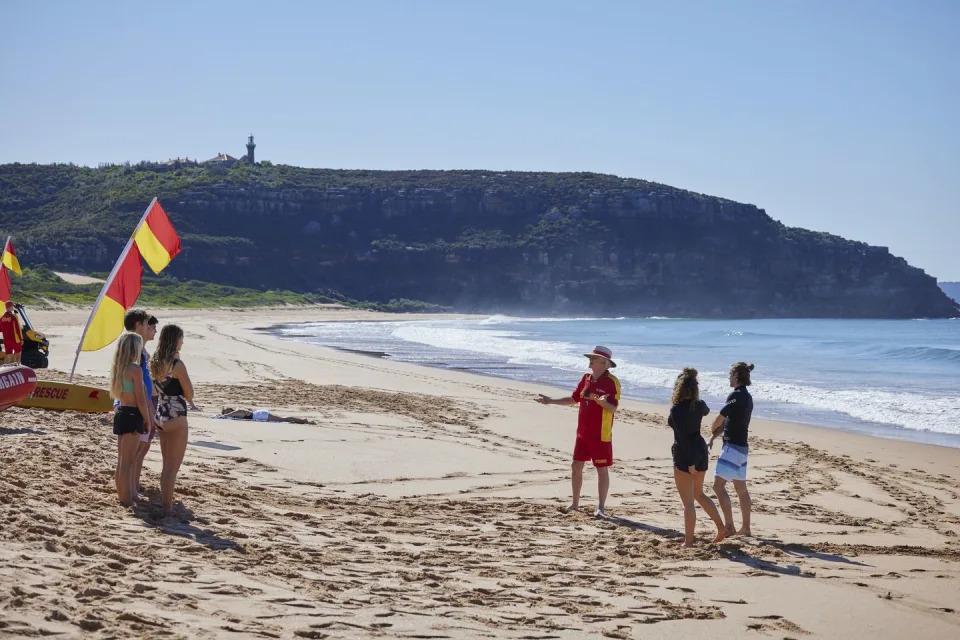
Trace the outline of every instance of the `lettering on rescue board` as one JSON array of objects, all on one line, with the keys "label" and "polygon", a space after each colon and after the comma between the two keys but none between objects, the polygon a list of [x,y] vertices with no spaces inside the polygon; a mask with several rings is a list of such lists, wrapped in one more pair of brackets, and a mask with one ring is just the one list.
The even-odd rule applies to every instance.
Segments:
[{"label": "lettering on rescue board", "polygon": [[0,389],[6,389],[21,385],[25,383],[26,379],[20,371],[12,372],[0,375]]},{"label": "lettering on rescue board", "polygon": [[[59,388],[51,386],[44,386],[42,382],[38,382],[37,386],[31,394],[29,398],[46,398],[63,400],[67,399],[70,393],[74,389],[66,388]],[[92,389],[86,397],[95,400],[99,399],[99,395],[102,390]],[[79,389],[82,391],[86,391],[86,389]]]},{"label": "lettering on rescue board", "polygon": [[30,389],[31,394],[19,401],[17,405],[21,407],[63,411],[70,410],[85,412],[109,412],[113,411],[112,401],[107,390],[90,386],[60,382],[38,380],[35,387]]}]

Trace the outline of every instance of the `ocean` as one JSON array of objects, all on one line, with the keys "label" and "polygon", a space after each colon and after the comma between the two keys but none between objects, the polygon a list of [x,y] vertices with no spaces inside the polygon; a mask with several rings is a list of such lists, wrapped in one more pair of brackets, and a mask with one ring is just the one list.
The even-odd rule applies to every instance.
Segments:
[{"label": "ocean", "polygon": [[796,319],[708,320],[660,318],[526,318],[493,316],[484,318],[370,322],[333,322],[287,325],[273,330],[282,338],[343,349],[374,352],[390,359],[572,389],[587,366],[583,354],[599,343],[612,349],[624,398],[668,404],[673,382],[684,365],[698,368],[702,396],[715,411],[729,392],[727,374],[730,364],[739,360],[755,363],[752,387],[756,416],[939,445],[960,447],[960,320],[852,320]]}]

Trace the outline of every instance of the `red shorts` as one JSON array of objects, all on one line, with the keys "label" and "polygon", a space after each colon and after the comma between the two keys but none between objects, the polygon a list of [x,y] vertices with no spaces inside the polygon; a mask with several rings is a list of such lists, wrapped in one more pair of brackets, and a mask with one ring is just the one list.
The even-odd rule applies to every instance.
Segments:
[{"label": "red shorts", "polygon": [[3,350],[5,354],[14,354],[22,352],[22,343],[16,343],[12,341],[8,342],[5,339],[3,342]]},{"label": "red shorts", "polygon": [[594,466],[598,468],[605,467],[613,466],[612,446],[612,442],[604,442],[597,440],[590,440],[578,437],[574,448],[573,457],[574,461],[581,462],[592,461]]}]

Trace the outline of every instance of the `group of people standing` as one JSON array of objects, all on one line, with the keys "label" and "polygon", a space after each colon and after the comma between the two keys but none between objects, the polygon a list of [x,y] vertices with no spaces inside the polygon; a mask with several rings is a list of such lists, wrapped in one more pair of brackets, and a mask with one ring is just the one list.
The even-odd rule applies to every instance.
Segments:
[{"label": "group of people standing", "polygon": [[163,517],[173,516],[173,500],[176,478],[185,454],[188,435],[187,410],[193,407],[194,390],[187,369],[180,357],[184,336],[182,329],[174,324],[164,325],[153,357],[146,350],[145,345],[156,336],[158,319],[141,309],[133,309],[126,313],[124,319],[125,332],[118,339],[111,369],[110,392],[115,404],[113,431],[118,437],[118,461],[115,477],[118,498],[123,506],[132,506],[140,491],[140,479],[143,461],[155,437],[159,438],[163,460],[160,486]]},{"label": "group of people standing", "polygon": [[[702,435],[702,419],[711,412],[706,403],[700,399],[698,373],[694,368],[684,368],[675,381],[667,424],[673,429],[674,441],[672,446],[673,472],[684,513],[684,546],[693,546],[695,541],[695,503],[700,504],[717,527],[716,543],[731,535],[751,535],[750,524],[751,501],[747,486],[748,431],[754,403],[747,387],[751,385],[752,364],[737,362],[730,367],[728,381],[733,389],[710,428],[711,436],[709,442]],[[584,375],[570,396],[553,398],[540,394],[536,399],[540,404],[579,405],[577,436],[573,452],[572,473],[573,499],[567,510],[578,510],[585,462],[592,461],[598,476],[598,506],[594,516],[604,517],[606,499],[610,486],[609,469],[613,464],[612,428],[620,397],[620,381],[609,371],[617,366],[608,347],[597,345],[592,352],[583,354],[589,359],[590,372]],[[717,463],[713,488],[721,509],[703,492],[703,483],[709,464],[709,451],[717,437],[722,435],[723,445]],[[733,521],[732,502],[725,486],[731,481],[738,496],[742,518],[742,527],[736,531]]]}]

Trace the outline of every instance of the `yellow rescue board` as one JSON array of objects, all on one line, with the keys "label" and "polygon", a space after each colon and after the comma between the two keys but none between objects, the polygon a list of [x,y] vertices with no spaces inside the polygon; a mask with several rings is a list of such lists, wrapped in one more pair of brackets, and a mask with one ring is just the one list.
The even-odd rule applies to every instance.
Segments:
[{"label": "yellow rescue board", "polygon": [[38,380],[34,389],[30,395],[19,402],[16,406],[30,408],[37,408],[51,410],[68,410],[86,412],[108,412],[113,411],[113,403],[107,390],[84,385]]}]

